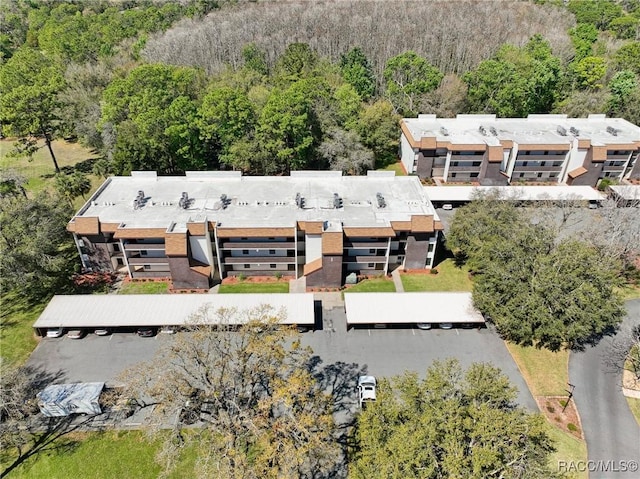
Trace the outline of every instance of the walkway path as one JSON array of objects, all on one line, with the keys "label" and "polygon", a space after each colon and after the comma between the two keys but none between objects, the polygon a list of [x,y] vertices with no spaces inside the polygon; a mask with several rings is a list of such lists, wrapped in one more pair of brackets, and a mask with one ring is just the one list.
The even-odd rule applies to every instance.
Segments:
[{"label": "walkway path", "polygon": [[393,281],[395,286],[396,292],[404,292],[404,289],[403,284],[401,280],[400,273],[400,268],[396,268],[391,274]]},{"label": "walkway path", "polygon": [[[611,342],[611,338],[604,338],[597,346],[588,348],[583,352],[571,354],[569,364],[569,375],[571,383],[575,385],[574,400],[580,414],[588,450],[589,466],[593,468],[590,477],[600,479],[640,478],[638,469],[623,471],[626,465],[637,466],[640,462],[640,428],[630,410],[621,390],[622,381],[620,373],[612,373],[605,364],[604,359]],[[640,323],[640,300],[626,302],[628,314],[624,321],[626,327]]]}]

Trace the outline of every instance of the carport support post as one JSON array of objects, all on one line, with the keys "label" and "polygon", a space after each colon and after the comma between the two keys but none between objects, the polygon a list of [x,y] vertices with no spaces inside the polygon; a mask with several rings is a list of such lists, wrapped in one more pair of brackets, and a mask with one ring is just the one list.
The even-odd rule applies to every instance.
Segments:
[{"label": "carport support post", "polygon": [[567,400],[562,410],[563,414],[564,413],[566,408],[571,400],[573,396],[574,388],[575,390],[575,385],[571,384],[572,383],[567,383],[570,388],[571,389],[565,391],[569,394],[569,395]]}]

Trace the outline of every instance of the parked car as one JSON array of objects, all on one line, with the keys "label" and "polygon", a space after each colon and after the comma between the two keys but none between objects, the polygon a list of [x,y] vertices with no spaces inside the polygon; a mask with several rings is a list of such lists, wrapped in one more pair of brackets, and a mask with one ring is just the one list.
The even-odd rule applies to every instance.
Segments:
[{"label": "parked car", "polygon": [[62,327],[58,327],[60,328],[50,328],[47,330],[46,337],[51,338],[58,338],[62,336],[64,331]]},{"label": "parked car", "polygon": [[143,337],[151,337],[155,336],[156,332],[156,329],[152,327],[141,327],[137,329],[137,332],[138,336]]},{"label": "parked car", "polygon": [[446,323],[439,323],[438,325],[440,329],[448,330],[453,328],[453,324],[452,323],[448,323],[444,322]]},{"label": "parked car", "polygon": [[362,375],[364,376],[359,376],[358,381],[359,403],[361,408],[367,402],[372,402],[376,400],[376,387],[377,383],[375,377],[367,375]]},{"label": "parked car", "polygon": [[169,334],[175,334],[177,331],[177,327],[175,326],[165,326],[160,329],[160,333]]},{"label": "parked car", "polygon": [[432,324],[430,323],[417,323],[416,326],[418,329],[425,330],[429,330],[432,328]]},{"label": "parked car", "polygon": [[451,204],[443,204],[442,209],[445,210],[453,210],[453,205]]},{"label": "parked car", "polygon": [[73,339],[80,339],[84,337],[86,333],[87,332],[83,329],[73,329],[68,331],[67,336],[68,338]]},{"label": "parked car", "polygon": [[105,336],[110,334],[112,332],[107,328],[99,328],[94,330],[94,334],[95,334],[98,336]]}]

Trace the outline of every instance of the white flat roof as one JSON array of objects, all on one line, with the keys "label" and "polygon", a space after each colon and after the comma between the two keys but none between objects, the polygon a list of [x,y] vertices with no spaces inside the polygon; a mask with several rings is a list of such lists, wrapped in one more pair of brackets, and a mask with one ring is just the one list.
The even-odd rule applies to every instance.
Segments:
[{"label": "white flat roof", "polygon": [[507,199],[511,200],[530,201],[553,200],[578,200],[601,201],[606,197],[603,194],[590,186],[570,186],[566,185],[532,186],[464,186],[425,186],[424,188],[427,195],[431,201],[442,202],[450,201],[453,202],[459,202],[470,201],[474,192],[477,191],[483,192],[498,191]]},{"label": "white flat roof", "polygon": [[[592,144],[612,145],[627,144],[640,140],[640,127],[620,118],[609,118],[601,114],[592,114],[585,118],[569,118],[564,114],[532,114],[525,118],[499,118],[491,114],[460,114],[455,118],[438,118],[432,114],[424,114],[414,118],[402,119],[416,141],[425,136],[434,135],[438,141],[448,141],[454,144],[481,144],[496,145],[501,140],[511,140],[521,144],[547,144],[568,145],[572,143],[575,137],[591,139]],[[564,136],[558,131],[558,127],[565,130]],[[608,127],[615,129],[615,136],[611,133]],[[480,128],[484,128],[484,134]]]},{"label": "white flat roof", "polygon": [[471,293],[465,292],[417,292],[413,293],[344,293],[347,321],[348,325],[383,323],[389,324],[412,323],[483,323],[484,319],[478,310],[473,307]]},{"label": "white flat roof", "polygon": [[640,185],[613,185],[608,187],[617,194],[616,195],[623,199],[631,201],[636,200],[640,200]]},{"label": "white flat roof", "polygon": [[[241,312],[264,305],[271,305],[275,312],[283,312],[282,324],[314,324],[314,302],[312,293],[301,293],[297,294],[183,294],[137,295],[55,295],[35,323],[33,328],[54,328],[59,327],[72,328],[123,327],[156,326],[177,326],[188,324],[193,314],[206,309],[211,312],[224,308],[229,309],[234,308]],[[210,313],[204,323],[217,324],[218,318]],[[246,322],[246,316],[239,314],[234,325]]]},{"label": "white flat roof", "polygon": [[[391,221],[410,221],[412,215],[428,215],[436,214],[417,177],[408,176],[396,177],[393,172],[369,172],[367,176],[342,176],[340,171],[296,171],[287,177],[265,176],[259,177],[241,176],[239,172],[187,172],[185,176],[159,177],[153,172],[132,172],[132,177],[110,177],[78,213],[79,217],[98,217],[101,222],[123,224],[129,228],[156,227],[166,228],[174,222],[179,229],[189,222],[214,221],[223,227],[294,227],[297,221],[336,221],[347,227],[368,226],[389,226]],[[135,208],[133,202],[140,190],[146,201],[143,207]],[[189,196],[188,208],[179,207],[179,202],[183,192]],[[342,207],[334,209],[334,193],[342,200]],[[296,204],[297,194],[305,200],[302,208]],[[378,207],[378,193],[384,198],[384,207]],[[226,205],[221,200],[222,194],[227,196]]]}]

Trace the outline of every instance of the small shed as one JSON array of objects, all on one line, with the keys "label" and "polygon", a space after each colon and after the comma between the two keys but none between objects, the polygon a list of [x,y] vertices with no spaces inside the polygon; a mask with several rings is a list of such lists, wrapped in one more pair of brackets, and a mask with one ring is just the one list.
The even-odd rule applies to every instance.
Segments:
[{"label": "small shed", "polygon": [[76,383],[53,385],[48,386],[44,390],[37,394],[38,405],[44,416],[53,417],[67,416],[71,414],[85,414],[94,415],[102,413],[99,401],[99,397],[104,387],[105,382],[93,382],[89,383]]}]

